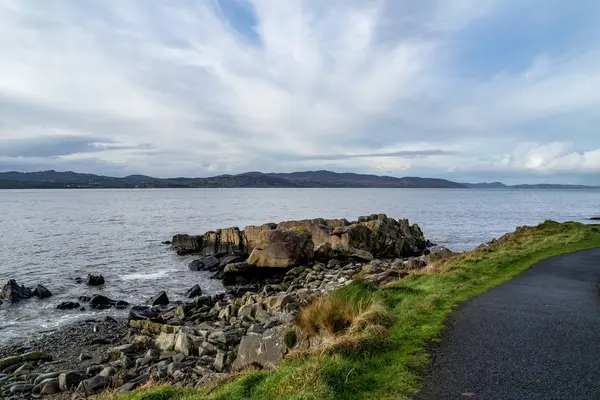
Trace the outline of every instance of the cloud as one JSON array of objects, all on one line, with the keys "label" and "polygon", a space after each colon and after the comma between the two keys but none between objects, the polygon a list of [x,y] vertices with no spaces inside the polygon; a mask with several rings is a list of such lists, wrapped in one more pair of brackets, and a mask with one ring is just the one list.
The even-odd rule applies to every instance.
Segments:
[{"label": "cloud", "polygon": [[264,0],[147,2],[142,0],[66,0],[50,3],[27,0],[0,1],[0,47],[4,52],[0,70],[0,167],[31,168],[74,165],[84,172],[141,173],[163,176],[189,175],[196,176],[252,170],[284,171],[322,167],[363,172],[481,178],[498,173],[509,179],[525,174],[580,174],[587,180],[598,167],[600,108],[600,5],[587,0],[571,6],[557,0],[528,2],[487,0],[364,1]]}]

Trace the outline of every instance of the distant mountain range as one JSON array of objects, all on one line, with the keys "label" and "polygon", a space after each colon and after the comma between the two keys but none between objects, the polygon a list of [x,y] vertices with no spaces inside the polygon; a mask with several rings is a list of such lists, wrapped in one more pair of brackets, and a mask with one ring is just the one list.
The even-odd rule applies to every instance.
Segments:
[{"label": "distant mountain range", "polygon": [[576,185],[524,185],[508,186],[498,182],[473,184],[452,182],[444,179],[409,177],[398,178],[394,177],[349,173],[339,173],[323,170],[286,173],[271,173],[251,172],[234,175],[222,175],[205,178],[189,178],[181,177],[164,179],[141,175],[132,175],[120,178],[89,174],[70,172],[59,172],[52,170],[46,171],[24,173],[15,171],[0,173],[0,189],[53,188],[277,188],[420,188],[486,188],[501,189],[514,188],[553,189],[557,188],[592,189],[600,187],[596,187]]}]

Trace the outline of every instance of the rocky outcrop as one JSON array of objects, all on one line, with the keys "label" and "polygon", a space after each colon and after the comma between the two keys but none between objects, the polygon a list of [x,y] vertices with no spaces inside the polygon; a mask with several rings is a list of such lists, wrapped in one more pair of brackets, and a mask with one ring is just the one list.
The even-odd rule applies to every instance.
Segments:
[{"label": "rocky outcrop", "polygon": [[0,299],[8,300],[13,303],[21,301],[27,299],[32,298],[33,294],[32,290],[28,288],[23,285],[19,285],[15,279],[10,279],[4,286],[0,291]]},{"label": "rocky outcrop", "polygon": [[265,368],[271,368],[277,366],[281,361],[289,349],[284,342],[284,336],[289,327],[284,325],[272,328],[262,333],[251,333],[243,337],[241,341],[237,352],[237,356],[232,366],[232,370],[240,370],[249,366],[258,365]]},{"label": "rocky outcrop", "polygon": [[103,276],[99,274],[88,274],[86,282],[88,286],[100,286],[105,284],[105,280]]},{"label": "rocky outcrop", "polygon": [[[322,260],[337,259],[370,261],[374,258],[391,258],[421,255],[428,243],[418,225],[410,225],[407,219],[394,220],[383,214],[375,214],[370,216],[360,217],[354,223],[343,219],[317,219],[281,222],[277,225],[270,223],[259,226],[248,226],[242,230],[230,228],[208,232],[200,236],[177,235],[172,239],[173,247],[179,254],[200,253],[206,256],[190,263],[190,270],[222,271],[230,263],[242,261],[242,254],[250,255],[246,261],[259,267],[287,267],[297,265],[315,259]],[[224,254],[239,258],[225,261],[221,258]]]},{"label": "rocky outcrop", "polygon": [[266,230],[261,232],[259,240],[246,262],[261,267],[287,267],[297,265],[311,260],[314,256],[314,246],[309,233],[299,229],[278,229],[274,230]]}]

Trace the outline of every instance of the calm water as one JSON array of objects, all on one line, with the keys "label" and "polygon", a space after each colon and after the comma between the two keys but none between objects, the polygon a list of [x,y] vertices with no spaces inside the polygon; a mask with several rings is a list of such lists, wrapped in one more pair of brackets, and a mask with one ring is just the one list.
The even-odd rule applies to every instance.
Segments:
[{"label": "calm water", "polygon": [[[162,189],[158,190],[0,190],[0,283],[12,278],[26,284],[42,283],[55,294],[52,298],[41,301],[34,299],[18,304],[0,306],[0,343],[27,338],[81,318],[88,318],[94,313],[68,312],[55,310],[56,303],[67,300],[76,300],[80,295],[100,292],[110,297],[139,303],[163,289],[175,300],[187,289],[197,283],[209,294],[221,289],[218,283],[197,272],[193,273],[186,269],[189,258],[177,256],[159,242],[170,239],[174,233],[198,233],[217,228],[318,217],[355,219],[361,215],[383,212],[395,218],[407,218],[420,225],[428,239],[456,250],[466,250],[512,230],[521,225],[532,225],[548,219],[582,221],[600,214],[600,191],[560,191],[415,189]],[[103,289],[91,289],[73,282],[73,277],[84,277],[90,272],[102,273],[108,282]]]}]

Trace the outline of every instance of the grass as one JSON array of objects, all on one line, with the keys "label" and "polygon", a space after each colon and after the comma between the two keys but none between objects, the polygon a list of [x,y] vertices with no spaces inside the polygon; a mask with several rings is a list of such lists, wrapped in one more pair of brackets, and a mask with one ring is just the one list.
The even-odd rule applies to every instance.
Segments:
[{"label": "grass", "polygon": [[524,227],[472,252],[463,253],[435,264],[384,287],[377,288],[361,283],[355,283],[312,304],[302,311],[298,320],[299,330],[309,337],[326,331],[333,339],[326,351],[309,353],[295,352],[277,369],[270,371],[248,371],[227,382],[199,391],[191,391],[162,387],[120,397],[125,400],[282,399],[406,399],[418,391],[421,384],[421,374],[429,361],[428,346],[439,339],[447,317],[457,305],[510,279],[544,258],[600,246],[600,226],[575,223],[559,223],[548,221],[536,227]]}]

